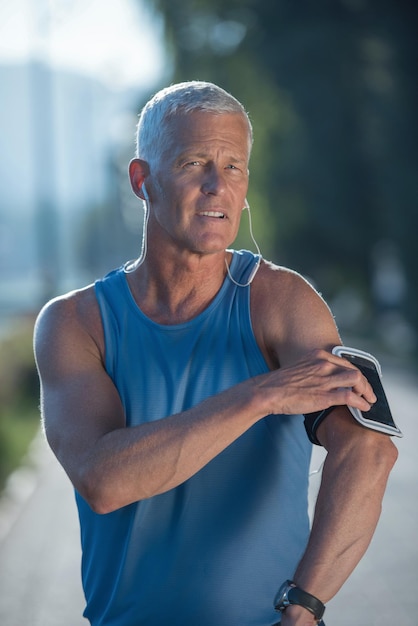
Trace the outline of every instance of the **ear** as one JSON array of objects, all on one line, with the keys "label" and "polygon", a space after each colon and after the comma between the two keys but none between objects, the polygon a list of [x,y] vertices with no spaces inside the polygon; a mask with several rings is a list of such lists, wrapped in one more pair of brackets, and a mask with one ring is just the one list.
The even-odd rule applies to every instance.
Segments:
[{"label": "ear", "polygon": [[146,178],[149,174],[149,167],[147,162],[141,159],[136,158],[130,161],[129,168],[129,175],[131,183],[132,188],[135,195],[144,200],[145,198],[142,190],[142,186]]}]

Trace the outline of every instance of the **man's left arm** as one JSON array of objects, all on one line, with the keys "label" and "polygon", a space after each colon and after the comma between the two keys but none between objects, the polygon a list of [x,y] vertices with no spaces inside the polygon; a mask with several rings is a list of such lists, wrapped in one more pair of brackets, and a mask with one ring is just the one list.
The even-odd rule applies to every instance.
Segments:
[{"label": "man's left arm", "polygon": [[[293,578],[297,586],[318,598],[325,604],[337,593],[363,556],[373,536],[380,515],[382,501],[389,474],[397,458],[397,450],[389,436],[365,428],[357,424],[345,407],[338,407],[326,418],[318,429],[318,438],[327,450],[311,533],[307,548]],[[316,623],[309,612],[297,606],[287,608],[282,619],[282,626],[309,626]]]},{"label": "man's left arm", "polygon": [[[310,537],[306,550],[293,576],[293,580],[298,587],[313,595],[325,604],[336,594],[364,555],[375,531],[389,474],[397,458],[397,450],[389,436],[360,426],[353,417],[346,406],[337,406],[322,422],[316,432],[317,438],[327,451]],[[341,342],[332,314],[321,296],[300,276],[293,272],[272,266],[263,265],[252,290],[252,311],[254,327],[258,342],[272,368],[291,366],[306,353],[315,348],[330,349]],[[316,622],[311,612],[298,605],[291,605],[283,612],[281,626],[313,626]]]}]

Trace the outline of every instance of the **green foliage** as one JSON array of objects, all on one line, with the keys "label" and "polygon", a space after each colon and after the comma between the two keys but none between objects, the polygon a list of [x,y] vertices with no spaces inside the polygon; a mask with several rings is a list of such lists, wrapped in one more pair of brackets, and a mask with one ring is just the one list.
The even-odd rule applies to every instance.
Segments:
[{"label": "green foliage", "polygon": [[416,78],[417,45],[416,28],[418,8],[416,4],[393,0],[319,0],[315,2],[284,0],[230,0],[153,0],[165,18],[167,49],[173,58],[174,72],[173,81],[196,79],[211,80],[234,94],[248,108],[255,130],[255,142],[251,165],[250,203],[254,209],[254,229],[265,255],[277,262],[289,265],[314,279],[327,298],[337,297],[342,290],[355,289],[365,300],[366,309],[379,313],[379,303],[375,301],[372,287],[374,275],[373,255],[382,241],[390,241],[395,246],[409,287],[408,296],[398,303],[401,315],[418,329],[418,291],[412,288],[418,280],[415,246],[418,218],[416,207],[416,187],[418,159],[417,123],[418,85]]},{"label": "green foliage", "polygon": [[27,407],[21,408],[14,408],[9,411],[3,411],[0,416],[0,494],[5,485],[6,480],[13,470],[18,467],[26,453],[30,444],[38,430],[39,426],[39,412],[35,409],[31,409]]},{"label": "green foliage", "polygon": [[17,325],[9,334],[0,341],[0,445],[0,492],[9,473],[18,466],[39,426],[39,389],[38,378],[34,361],[32,346],[33,320],[25,320]]}]

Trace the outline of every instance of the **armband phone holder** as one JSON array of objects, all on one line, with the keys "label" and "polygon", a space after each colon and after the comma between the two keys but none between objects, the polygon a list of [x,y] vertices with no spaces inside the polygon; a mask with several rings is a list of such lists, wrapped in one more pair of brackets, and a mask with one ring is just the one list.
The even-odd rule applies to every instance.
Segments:
[{"label": "armband phone holder", "polygon": [[[356,408],[348,406],[348,408],[355,419],[364,427],[381,432],[390,436],[403,437],[403,434],[394,421],[382,383],[382,373],[380,364],[374,356],[368,353],[358,349],[341,346],[337,346],[331,351],[334,355],[339,356],[347,360],[358,368],[367,379],[372,387],[377,399],[375,403],[369,410],[363,412]],[[317,429],[322,422],[335,407],[334,406],[323,410],[303,415],[305,416],[305,428],[311,442],[317,445],[321,445],[316,436]]]},{"label": "armband phone holder", "polygon": [[388,401],[382,383],[382,372],[380,364],[374,356],[366,352],[354,348],[350,348],[343,346],[335,346],[332,353],[347,360],[358,368],[367,379],[371,386],[378,400],[371,406],[370,410],[363,412],[356,408],[352,407],[348,407],[352,415],[359,423],[368,428],[393,436],[403,437],[403,434],[396,424],[392,416]]}]

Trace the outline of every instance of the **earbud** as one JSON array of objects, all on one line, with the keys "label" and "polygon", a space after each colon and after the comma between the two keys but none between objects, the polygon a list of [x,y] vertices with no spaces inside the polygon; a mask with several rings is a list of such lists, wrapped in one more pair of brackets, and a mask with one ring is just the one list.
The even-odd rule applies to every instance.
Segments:
[{"label": "earbud", "polygon": [[249,204],[247,198],[245,198],[245,201],[244,206],[242,210],[251,208],[249,206]]},{"label": "earbud", "polygon": [[149,205],[149,196],[145,186],[145,183],[143,183],[141,188],[147,205]]}]

